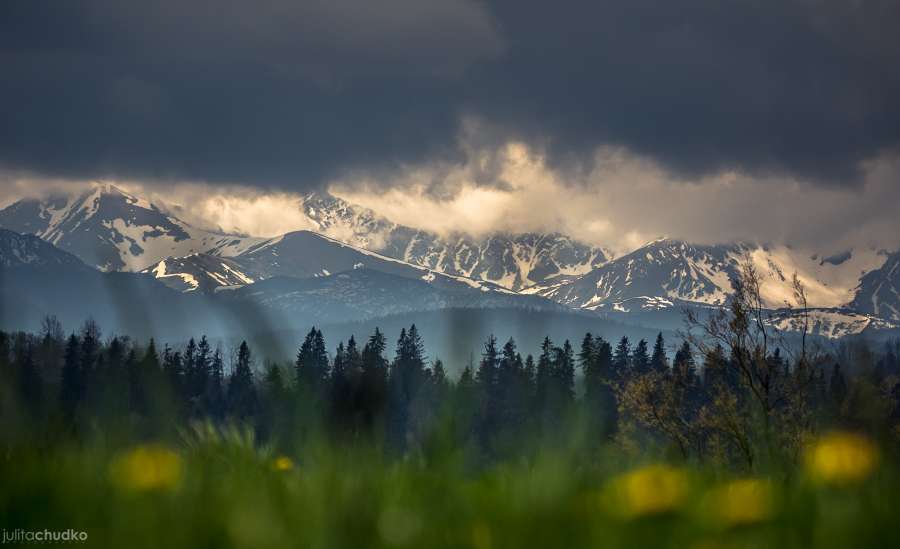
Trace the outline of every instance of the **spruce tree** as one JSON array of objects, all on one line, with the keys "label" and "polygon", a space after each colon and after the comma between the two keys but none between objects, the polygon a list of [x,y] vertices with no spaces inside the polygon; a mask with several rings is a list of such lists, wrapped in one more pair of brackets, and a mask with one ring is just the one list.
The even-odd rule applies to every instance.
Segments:
[{"label": "spruce tree", "polygon": [[492,333],[485,342],[479,366],[475,376],[475,379],[485,393],[492,393],[497,381],[497,369],[499,361],[499,355],[497,347],[497,339]]},{"label": "spruce tree", "polygon": [[286,391],[286,387],[281,368],[275,363],[268,363],[265,369],[264,384],[267,396],[272,399],[278,400]]},{"label": "spruce tree", "polygon": [[674,358],[672,372],[672,381],[679,390],[683,392],[684,396],[683,402],[692,409],[698,408],[700,401],[700,387],[696,364],[689,342],[684,341],[681,346],[677,351]]},{"label": "spruce tree", "polygon": [[346,368],[348,372],[352,372],[361,371],[362,367],[362,357],[354,336],[350,335],[346,349]]},{"label": "spruce tree", "polygon": [[211,351],[209,343],[205,335],[197,343],[192,337],[188,343],[183,354],[184,386],[184,394],[190,402],[190,406],[195,413],[199,413],[204,406],[203,402],[207,393],[210,370]]},{"label": "spruce tree", "polygon": [[602,337],[593,338],[587,333],[582,342],[582,348],[579,354],[579,361],[584,377],[584,393],[583,402],[589,435],[589,444],[595,448],[603,440],[613,432],[616,412],[616,405],[614,396],[608,382],[612,360],[611,347]]},{"label": "spruce tree", "polygon": [[468,364],[463,370],[457,383],[457,390],[460,392],[465,392],[474,398],[477,388],[472,366]]},{"label": "spruce tree", "polygon": [[395,348],[395,357],[389,367],[388,376],[387,423],[387,440],[393,450],[402,453],[405,449],[406,436],[407,404],[406,396],[403,385],[403,376],[401,372],[407,359],[408,339],[406,328],[402,328]]},{"label": "spruce tree", "polygon": [[146,419],[154,418],[166,408],[169,403],[164,401],[165,397],[164,393],[167,386],[161,367],[159,355],[156,348],[155,340],[151,338],[146,349],[140,359],[135,359],[135,363],[130,369],[129,382],[132,401],[135,411]]},{"label": "spruce tree", "polygon": [[612,386],[613,366],[613,353],[611,344],[599,337],[596,342],[596,367],[600,383],[594,385],[596,389],[596,400],[598,424],[598,433],[604,438],[612,436],[618,430],[618,407]]},{"label": "spruce tree", "polygon": [[545,336],[541,346],[541,353],[538,358],[535,377],[535,412],[542,428],[546,424],[551,420],[550,415],[551,397],[553,390],[553,356],[554,348],[551,340]]},{"label": "spruce tree", "polygon": [[676,352],[673,364],[673,370],[675,375],[681,379],[689,379],[696,375],[696,367],[691,348],[689,342],[685,341]]},{"label": "spruce tree", "polygon": [[474,444],[474,449],[480,449],[480,443],[478,425],[478,388],[475,379],[474,357],[471,356],[461,373],[458,382],[451,388],[452,410],[454,415],[453,428],[454,438],[462,444]]},{"label": "spruce tree", "polygon": [[648,373],[650,369],[651,360],[648,351],[648,344],[646,340],[640,339],[632,354],[632,370],[634,375],[642,375]]},{"label": "spruce tree", "polygon": [[81,347],[79,355],[80,361],[79,370],[80,386],[80,399],[86,400],[93,387],[95,374],[95,370],[101,344],[100,338],[101,334],[99,327],[93,319],[90,318],[84,322],[81,331]]},{"label": "spruce tree", "polygon": [[301,389],[308,392],[316,401],[325,401],[327,396],[326,390],[329,374],[328,358],[322,333],[314,327],[307,335],[299,350],[295,364],[297,383]]},{"label": "spruce tree", "polygon": [[435,396],[437,400],[436,407],[440,408],[446,397],[450,384],[447,378],[445,369],[442,361],[440,358],[436,358],[433,363],[431,369],[431,382],[435,389]]},{"label": "spruce tree", "polygon": [[598,376],[609,384],[612,380],[613,374],[613,351],[610,343],[603,339],[598,337],[595,342],[596,350],[596,360]]},{"label": "spruce tree", "polygon": [[225,413],[224,369],[224,362],[222,356],[221,349],[217,347],[214,352],[210,361],[208,385],[206,391],[206,395],[204,399],[204,405],[205,413],[214,418],[219,420],[223,418]]},{"label": "spruce tree", "polygon": [[361,358],[362,368],[362,388],[359,400],[360,415],[362,426],[369,434],[374,432],[377,424],[384,419],[387,394],[387,386],[388,364],[384,355],[386,348],[386,339],[382,332],[376,327],[363,349]]},{"label": "spruce tree", "polygon": [[477,433],[483,451],[491,451],[492,440],[496,432],[499,421],[498,369],[499,365],[499,352],[497,348],[497,339],[492,333],[485,342],[478,368],[475,375],[475,380],[478,390],[478,400]]},{"label": "spruce tree", "polygon": [[531,410],[533,409],[535,394],[536,372],[536,366],[534,358],[531,354],[528,354],[525,359],[523,369],[523,374],[527,389],[528,409]]},{"label": "spruce tree", "polygon": [[288,414],[288,406],[287,389],[281,369],[278,364],[270,362],[265,365],[262,387],[263,398],[260,399],[259,413],[257,415],[257,431],[260,439],[275,444],[282,442],[285,435],[282,421]]},{"label": "spruce tree", "polygon": [[324,380],[324,383],[327,383],[330,374],[329,369],[329,359],[323,334],[320,329],[316,329],[315,333],[313,351],[313,357],[316,365],[316,369],[320,372],[320,380]]},{"label": "spruce tree", "polygon": [[623,336],[616,347],[613,356],[612,365],[611,380],[616,383],[622,383],[629,374],[631,354],[630,344],[627,336]]},{"label": "spruce tree", "polygon": [[525,379],[524,366],[521,356],[517,351],[515,342],[511,337],[504,346],[499,360],[497,372],[497,385],[495,393],[498,430],[508,439],[515,438],[525,419],[528,387]]},{"label": "spruce tree", "polygon": [[162,367],[170,386],[175,394],[180,396],[184,395],[185,367],[184,361],[180,352],[174,351],[166,343],[163,353],[163,363]]},{"label": "spruce tree", "polygon": [[669,367],[665,349],[665,342],[661,331],[656,338],[650,361],[650,369],[659,373],[664,374],[668,373]]},{"label": "spruce tree", "polygon": [[105,359],[106,368],[104,377],[105,381],[104,404],[109,413],[119,417],[124,416],[129,410],[129,395],[128,374],[125,361],[126,355],[126,349],[120,337],[113,337],[108,346]]},{"label": "spruce tree", "polygon": [[246,419],[255,414],[257,410],[257,398],[253,380],[253,374],[251,366],[251,354],[247,343],[243,340],[238,351],[237,361],[233,372],[229,380],[228,389],[228,405],[231,415],[239,419]]},{"label": "spruce tree", "polygon": [[704,401],[709,401],[709,399],[724,387],[728,387],[728,375],[729,377],[724,349],[719,343],[716,346],[706,352],[703,363],[702,374],[702,381]]},{"label": "spruce tree", "polygon": [[595,362],[595,356],[596,352],[595,341],[591,333],[587,332],[583,338],[578,356],[578,362],[585,376],[588,376]]},{"label": "spruce tree", "polygon": [[565,340],[562,348],[557,350],[557,356],[555,372],[555,378],[558,388],[560,413],[565,413],[569,411],[574,401],[574,371],[575,367],[574,352],[569,340]]},{"label": "spruce tree", "polygon": [[192,400],[202,394],[202,390],[199,385],[200,378],[197,366],[196,358],[197,352],[197,343],[192,336],[186,345],[182,359],[181,372],[181,378],[183,378],[183,395]]},{"label": "spruce tree", "polygon": [[36,354],[35,359],[40,368],[43,377],[56,380],[61,372],[62,362],[62,358],[64,354],[65,337],[60,321],[53,315],[45,316],[42,322],[40,343],[36,348]]},{"label": "spruce tree", "polygon": [[353,416],[351,388],[348,373],[348,357],[342,340],[336,348],[331,370],[330,391],[330,401],[331,417],[336,428],[340,430],[347,429],[350,425]]},{"label": "spruce tree", "polygon": [[151,338],[141,362],[141,366],[143,373],[149,376],[158,373],[161,369],[158,352],[157,352],[154,338]]},{"label": "spruce tree", "polygon": [[389,388],[389,436],[394,449],[401,452],[405,451],[408,442],[414,434],[410,419],[413,414],[412,405],[424,385],[425,375],[424,345],[414,324],[407,331],[402,329],[397,344],[395,358],[390,368],[388,384]]}]

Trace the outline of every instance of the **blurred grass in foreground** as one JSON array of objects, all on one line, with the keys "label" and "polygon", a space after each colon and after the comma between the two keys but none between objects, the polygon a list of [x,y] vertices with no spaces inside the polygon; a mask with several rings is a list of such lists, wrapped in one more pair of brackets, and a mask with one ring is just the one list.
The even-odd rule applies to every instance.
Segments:
[{"label": "blurred grass in foreground", "polygon": [[880,460],[871,440],[850,434],[831,434],[811,444],[805,462],[789,477],[732,475],[721,470],[652,462],[631,462],[613,447],[602,449],[592,461],[563,451],[475,470],[451,450],[425,459],[390,460],[373,447],[313,447],[304,455],[283,455],[257,445],[247,431],[200,426],[176,442],[118,446],[103,442],[46,449],[10,449],[0,460],[0,527],[7,530],[74,529],[87,531],[90,547],[417,547],[525,548],[530,547],[836,547],[900,547],[897,510],[900,506],[900,474],[889,460]]}]

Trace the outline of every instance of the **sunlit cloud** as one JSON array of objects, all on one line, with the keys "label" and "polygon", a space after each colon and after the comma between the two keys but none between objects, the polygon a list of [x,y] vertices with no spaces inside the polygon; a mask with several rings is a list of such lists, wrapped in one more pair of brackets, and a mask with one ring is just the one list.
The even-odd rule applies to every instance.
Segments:
[{"label": "sunlit cloud", "polygon": [[[900,162],[897,155],[881,155],[863,164],[864,181],[858,186],[822,186],[784,177],[751,177],[732,170],[692,180],[677,177],[652,160],[617,147],[599,147],[588,169],[564,172],[548,163],[541,151],[518,142],[477,146],[477,135],[464,134],[459,148],[465,153],[461,163],[429,162],[403,166],[389,173],[357,173],[332,181],[327,189],[349,202],[371,209],[393,222],[445,235],[462,234],[480,237],[497,232],[560,232],[592,244],[603,245],[620,255],[662,235],[702,243],[744,241],[792,245],[811,254],[834,254],[851,248],[894,249],[900,245],[900,221],[896,218],[894,197]],[[302,209],[302,193],[262,189],[247,185],[216,185],[195,182],[114,181],[126,190],[142,195],[196,226],[259,236],[273,236],[295,230],[318,229]],[[7,204],[19,197],[84,189],[91,181],[49,179],[17,173],[4,175],[0,203]],[[344,239],[339,225],[328,235]]]},{"label": "sunlit cloud", "polygon": [[[759,178],[728,171],[694,180],[679,179],[651,160],[618,148],[599,148],[591,168],[581,174],[561,173],[547,164],[541,153],[514,142],[489,155],[470,154],[468,162],[454,166],[413,166],[393,176],[390,182],[361,178],[336,182],[331,190],[349,201],[370,207],[399,223],[443,233],[461,232],[480,236],[495,231],[558,231],[623,252],[663,235],[707,244],[740,240],[762,243],[786,243],[821,252],[856,246],[894,248],[900,244],[900,223],[896,219],[892,198],[900,165],[896,157],[888,156],[872,159],[863,166],[864,183],[856,187],[824,187],[785,177]],[[498,159],[494,167],[495,185],[480,183],[486,155]],[[454,192],[435,192],[436,187]]]}]

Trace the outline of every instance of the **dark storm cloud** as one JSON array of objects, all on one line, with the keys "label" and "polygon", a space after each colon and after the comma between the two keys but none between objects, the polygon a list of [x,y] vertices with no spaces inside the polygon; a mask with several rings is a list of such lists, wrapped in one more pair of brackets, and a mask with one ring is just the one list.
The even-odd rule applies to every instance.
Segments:
[{"label": "dark storm cloud", "polygon": [[485,75],[483,93],[494,108],[492,118],[534,136],[554,136],[551,147],[556,153],[577,152],[603,141],[624,145],[688,175],[735,168],[760,173],[783,172],[833,181],[852,177],[860,160],[885,147],[895,146],[900,138],[900,32],[900,3],[893,0],[852,2],[824,0],[751,1],[715,0],[596,2],[586,9],[581,2],[554,3],[553,12],[536,5],[500,0],[494,9],[509,37],[509,55],[503,60],[504,71]]},{"label": "dark storm cloud", "polygon": [[352,169],[388,173],[393,165],[460,156],[457,140],[462,116],[476,117],[492,129],[483,139],[522,139],[547,150],[554,165],[575,164],[600,144],[620,145],[653,158],[683,176],[736,168],[751,173],[784,173],[823,182],[853,182],[859,162],[900,142],[900,37],[900,3],[894,1],[848,2],[804,0],[760,2],[713,0],[544,3],[500,0],[485,4],[470,0],[368,0],[220,2],[123,2],[91,0],[82,2],[5,2],[0,9],[0,117],[0,165],[56,176],[192,179],[303,187]]},{"label": "dark storm cloud", "polygon": [[92,0],[77,3],[37,2],[3,3],[0,18],[0,54],[4,83],[0,91],[0,161],[13,169],[30,169],[55,175],[176,178],[286,184],[315,181],[342,166],[387,164],[437,154],[457,125],[453,82],[471,63],[498,56],[504,47],[485,8],[470,0],[391,0],[372,2],[363,0],[219,2],[193,0],[151,3]]}]

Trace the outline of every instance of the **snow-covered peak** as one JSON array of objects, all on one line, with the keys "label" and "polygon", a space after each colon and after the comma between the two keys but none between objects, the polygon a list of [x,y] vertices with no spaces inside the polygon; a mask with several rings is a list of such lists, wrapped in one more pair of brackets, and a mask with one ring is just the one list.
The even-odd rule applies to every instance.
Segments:
[{"label": "snow-covered peak", "polygon": [[736,258],[744,251],[740,245],[699,246],[672,239],[660,239],[614,260],[567,284],[548,288],[540,294],[572,306],[591,309],[606,303],[617,303],[636,298],[662,297],[661,303],[675,301],[690,301],[708,304],[723,304],[731,290],[731,280],[736,274]]},{"label": "snow-covered peak", "polygon": [[357,206],[326,192],[314,191],[304,196],[300,206],[303,212],[317,232],[358,247],[380,252],[393,230],[397,230],[398,225],[379,215],[370,209]]},{"label": "snow-covered peak", "polygon": [[87,263],[105,271],[137,271],[170,256],[183,256],[191,253],[206,252],[224,256],[235,255],[260,240],[200,230],[167,213],[144,199],[134,196],[111,184],[99,183],[77,195],[21,200],[0,211],[0,226],[19,232],[33,234],[77,256]]}]

